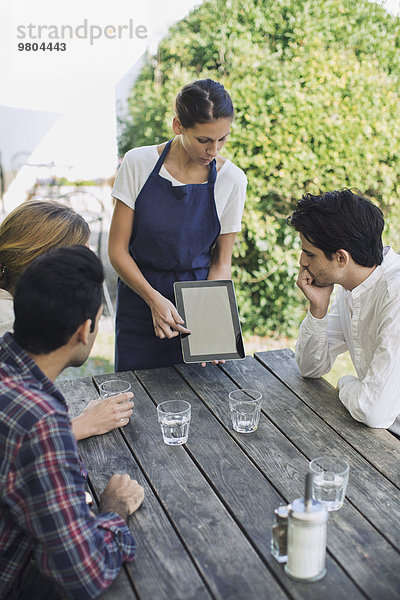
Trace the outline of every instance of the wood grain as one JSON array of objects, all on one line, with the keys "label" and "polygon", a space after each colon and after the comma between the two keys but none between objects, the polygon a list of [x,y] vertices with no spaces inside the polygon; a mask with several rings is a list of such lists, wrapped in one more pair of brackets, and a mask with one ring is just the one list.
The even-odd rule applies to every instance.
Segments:
[{"label": "wood grain", "polygon": [[105,592],[98,596],[98,600],[138,600],[138,597],[133,588],[123,566],[118,577]]},{"label": "wood grain", "polygon": [[[226,401],[221,402],[221,396],[217,393],[216,404],[228,419],[228,428],[218,423],[209,413],[210,397],[213,393],[209,380],[214,381],[213,374],[221,376],[221,371],[211,368],[207,371],[198,366],[177,368],[180,373],[189,369],[198,372],[210,388],[207,397],[207,407],[177,374],[170,370],[159,370],[159,376],[155,377],[151,371],[138,371],[137,375],[147,390],[157,403],[168,397],[183,398],[192,404],[192,419],[190,435],[186,448],[190,455],[205,475],[219,497],[278,579],[285,588],[295,598],[319,599],[323,595],[327,598],[336,598],[335,588],[340,584],[350,598],[361,598],[361,593],[329,557],[329,574],[327,578],[309,588],[293,583],[284,573],[281,565],[277,564],[270,552],[271,527],[275,508],[284,502],[267,479],[244,453],[230,434],[231,426],[228,406]],[[198,391],[197,385],[189,378],[184,378],[192,387]],[[258,437],[258,432],[245,437]],[[242,569],[246,571],[246,563]]]},{"label": "wood grain", "polygon": [[[248,357],[243,361],[228,362],[224,369],[239,387],[249,387],[249,383],[264,394],[264,410],[279,428],[283,435],[293,443],[304,456],[301,477],[297,470],[286,480],[285,489],[290,495],[290,500],[299,495],[304,474],[308,467],[308,460],[316,456],[328,453],[338,454],[346,458],[350,464],[351,472],[347,496],[355,506],[345,501],[345,505],[335,516],[341,524],[347,536],[340,536],[337,528],[329,527],[328,547],[337,560],[354,580],[363,582],[362,589],[366,592],[372,589],[376,591],[381,590],[385,597],[397,598],[400,587],[399,569],[400,565],[400,555],[392,546],[399,547],[399,517],[398,490],[384,477],[378,472],[285,386],[253,358]],[[260,456],[260,446],[256,450],[253,444],[247,443],[247,437],[243,444],[253,457],[255,450],[258,464],[271,475],[270,465]],[[281,475],[287,474],[287,461],[285,456]],[[278,491],[284,492],[280,487],[281,483],[279,479],[275,480]],[[384,580],[379,574],[383,572],[388,574]],[[383,538],[382,533],[390,540],[391,545]],[[359,540],[359,544],[351,544],[355,539]],[[366,557],[371,557],[371,561],[366,561]]]},{"label": "wood grain", "polygon": [[[86,439],[79,442],[80,452],[89,474],[90,481],[98,499],[112,474],[117,473],[128,473],[145,488],[145,499],[141,508],[130,518],[129,523],[137,545],[136,560],[132,563],[126,563],[125,567],[129,572],[138,596],[142,599],[163,600],[168,598],[201,600],[211,598],[180,541],[142,472],[128,448],[119,429],[104,435]],[[77,386],[74,379],[68,383],[63,383],[63,392],[76,410],[89,399],[98,395],[93,383],[86,378]],[[137,384],[137,380],[130,373],[130,380]],[[122,570],[119,577],[126,578],[126,574]],[[134,430],[134,418],[129,426]],[[175,576],[179,564],[179,579]],[[132,590],[132,598],[137,597]],[[136,393],[135,402],[139,401]]]},{"label": "wood grain", "polygon": [[[139,462],[151,481],[158,496],[203,577],[207,582],[213,596],[222,600],[228,598],[264,598],[267,589],[274,598],[280,599],[286,596],[254,549],[217,496],[186,448],[182,446],[168,446],[163,443],[160,426],[157,421],[156,406],[147,396],[140,404],[140,434],[134,438],[127,431],[127,437]],[[177,387],[177,376],[172,369],[157,369],[150,371],[138,371],[136,374],[150,395],[157,401],[175,398],[190,398],[192,405],[192,423],[188,438],[196,437],[195,424],[207,417],[196,412],[205,408],[197,403],[187,387]]]},{"label": "wood grain", "polygon": [[300,376],[296,363],[294,353],[289,349],[256,353],[256,359],[273,372],[286,385],[340,435],[344,437],[353,447],[400,489],[400,442],[386,430],[371,428],[354,420],[339,400],[337,391],[324,379],[305,379]]},{"label": "wood grain", "polygon": [[[292,352],[286,350],[265,353],[221,366],[180,365],[170,368],[96,376],[95,384],[113,377],[131,381],[135,405],[130,423],[124,428],[79,443],[97,498],[113,472],[128,472],[144,486],[146,495],[144,505],[132,518],[130,524],[138,543],[137,560],[126,565],[128,576],[123,572],[103,598],[118,600],[185,600],[209,598],[225,600],[321,600],[399,599],[400,585],[400,543],[399,472],[400,442],[385,431],[372,430],[355,422],[340,403],[336,392],[326,381],[301,379]],[[328,525],[327,576],[313,585],[291,581],[270,554],[270,533],[274,507],[303,495],[303,482],[310,458],[326,453],[342,455],[349,461],[351,470],[346,500],[341,510],[330,514]],[[165,446],[155,410],[158,402],[173,398],[187,399],[193,407],[188,444],[178,447]],[[239,434],[232,429],[227,399],[230,391],[240,387],[254,387],[263,393],[263,409],[258,430],[251,434]],[[77,414],[97,392],[91,380],[87,378],[63,383],[72,414]]]}]

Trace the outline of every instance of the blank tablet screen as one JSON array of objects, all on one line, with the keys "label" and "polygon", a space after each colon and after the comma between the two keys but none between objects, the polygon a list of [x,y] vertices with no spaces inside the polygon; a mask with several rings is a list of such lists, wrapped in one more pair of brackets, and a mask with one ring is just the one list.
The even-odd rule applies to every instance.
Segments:
[{"label": "blank tablet screen", "polygon": [[221,281],[175,282],[174,287],[178,311],[184,320],[186,327],[192,331],[191,335],[181,337],[184,362],[198,362],[222,359],[244,358],[244,350],[233,284],[231,280]]}]

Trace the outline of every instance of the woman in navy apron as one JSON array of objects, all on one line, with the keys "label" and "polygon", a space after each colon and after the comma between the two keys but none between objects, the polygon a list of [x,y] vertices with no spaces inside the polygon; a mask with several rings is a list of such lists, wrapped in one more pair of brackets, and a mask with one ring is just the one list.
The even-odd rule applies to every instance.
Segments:
[{"label": "woman in navy apron", "polygon": [[[158,159],[136,197],[133,210],[129,205],[135,180],[143,177],[150,152],[154,152],[154,146],[137,149],[142,153],[133,155],[133,167],[123,163],[112,193],[116,201],[110,232],[109,245],[110,261],[119,275],[117,300],[115,369],[120,371],[167,366],[182,362],[179,334],[188,332],[174,305],[173,282],[180,281],[214,279],[226,279],[231,277],[231,259],[235,233],[220,235],[221,229],[214,193],[217,172],[226,162],[219,154],[229,134],[234,111],[229,95],[221,84],[208,79],[195,82],[184,87],[176,99],[176,115],[173,121],[174,138],[157,149]],[[159,174],[164,167],[177,184]]]}]

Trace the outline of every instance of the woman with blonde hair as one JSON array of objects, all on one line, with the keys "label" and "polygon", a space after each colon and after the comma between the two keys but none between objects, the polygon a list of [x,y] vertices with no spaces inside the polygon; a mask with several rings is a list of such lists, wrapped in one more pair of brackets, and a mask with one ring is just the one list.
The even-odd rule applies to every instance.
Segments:
[{"label": "woman with blonde hair", "polygon": [[[88,245],[90,229],[83,217],[66,205],[51,201],[29,201],[18,206],[0,223],[0,335],[13,328],[14,319],[13,304],[13,295],[20,276],[27,266],[38,256],[56,247],[76,245]],[[81,415],[72,420],[72,428],[77,439],[101,434],[127,423],[132,412],[133,403],[125,401],[133,395],[129,393],[104,400],[94,400],[89,403]]]},{"label": "woman with blonde hair", "polygon": [[4,220],[0,226],[0,335],[13,328],[14,317],[12,303],[12,297],[17,283],[20,276],[25,269],[36,257],[54,247],[88,243],[90,233],[89,226],[83,218],[70,208],[56,202],[30,201],[15,208]]}]

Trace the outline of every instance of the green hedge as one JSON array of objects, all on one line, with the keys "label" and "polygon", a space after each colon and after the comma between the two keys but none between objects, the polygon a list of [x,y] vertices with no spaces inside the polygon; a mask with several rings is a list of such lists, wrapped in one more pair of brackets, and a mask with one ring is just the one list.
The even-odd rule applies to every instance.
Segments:
[{"label": "green hedge", "polygon": [[386,240],[400,251],[400,156],[400,20],[389,15],[379,6],[363,0],[208,0],[171,29],[160,45],[157,56],[149,58],[131,93],[129,117],[124,123],[120,143],[121,153],[134,146],[158,143],[170,137],[174,98],[181,85],[198,78],[209,77],[220,80],[230,92],[236,109],[236,118],[224,153],[246,172],[249,182],[242,234],[235,249],[234,272],[244,331],[263,335],[295,335],[304,311],[304,302],[295,285],[298,264],[299,244],[296,234],[284,222],[297,200],[305,191],[314,193],[344,187],[357,187],[381,206],[387,219]]}]

